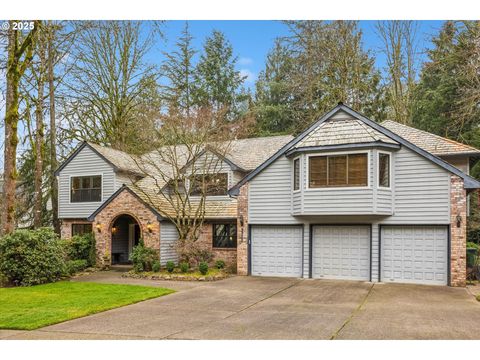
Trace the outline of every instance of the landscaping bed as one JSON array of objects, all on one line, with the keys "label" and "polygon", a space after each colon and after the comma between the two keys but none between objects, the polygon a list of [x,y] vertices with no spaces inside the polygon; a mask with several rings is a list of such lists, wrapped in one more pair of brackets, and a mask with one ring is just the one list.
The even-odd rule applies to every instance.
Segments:
[{"label": "landscaping bed", "polygon": [[0,314],[0,329],[7,329],[30,330],[89,315],[127,305],[173,293],[175,291],[164,288],[132,285],[104,284],[81,282],[68,282],[63,281],[49,284],[25,287],[0,288],[0,303],[2,307]]},{"label": "landscaping bed", "polygon": [[184,281],[216,281],[225,279],[234,275],[228,273],[221,269],[212,268],[208,270],[207,274],[202,274],[198,271],[187,272],[185,273],[177,271],[169,272],[165,270],[157,272],[136,272],[132,270],[128,272],[122,274],[122,277],[129,278],[157,280]]}]

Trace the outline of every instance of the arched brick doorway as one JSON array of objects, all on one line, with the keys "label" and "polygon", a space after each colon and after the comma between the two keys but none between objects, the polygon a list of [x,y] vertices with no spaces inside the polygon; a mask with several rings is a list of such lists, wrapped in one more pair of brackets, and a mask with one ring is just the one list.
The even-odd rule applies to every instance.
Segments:
[{"label": "arched brick doorway", "polygon": [[110,228],[111,230],[111,261],[112,265],[117,264],[130,264],[129,257],[134,246],[138,244],[141,237],[141,228],[137,220],[132,216],[128,214],[121,214],[113,220]]}]

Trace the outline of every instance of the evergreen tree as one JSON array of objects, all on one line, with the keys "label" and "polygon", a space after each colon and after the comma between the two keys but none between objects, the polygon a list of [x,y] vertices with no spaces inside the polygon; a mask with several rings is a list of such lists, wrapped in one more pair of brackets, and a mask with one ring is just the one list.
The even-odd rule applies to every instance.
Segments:
[{"label": "evergreen tree", "polygon": [[201,106],[210,108],[216,113],[225,112],[228,119],[232,120],[238,115],[240,103],[245,99],[245,92],[241,90],[245,80],[235,68],[238,59],[233,54],[233,48],[222,32],[214,30],[210,37],[206,39],[201,57],[196,69],[195,80],[197,87],[195,91],[195,101]]},{"label": "evergreen tree", "polygon": [[292,105],[290,109],[293,113],[291,117],[295,123],[294,127],[298,132],[339,102],[343,102],[358,111],[381,121],[385,117],[383,95],[380,82],[381,78],[379,71],[374,67],[374,57],[362,48],[362,33],[358,28],[358,21],[335,21],[331,22],[317,21],[289,21],[288,23],[292,35],[282,40],[283,46],[287,49],[291,63],[290,68],[286,76],[289,90],[288,100]]},{"label": "evergreen tree", "polygon": [[164,97],[166,100],[170,112],[174,111],[178,111],[189,117],[190,112],[194,104],[193,98],[194,90],[194,84],[195,68],[193,64],[193,58],[197,51],[192,46],[192,42],[193,38],[189,31],[188,21],[186,23],[181,35],[176,44],[177,50],[170,53],[165,52],[166,61],[163,63],[162,68],[169,82],[165,87],[165,92]]},{"label": "evergreen tree", "polygon": [[293,130],[294,122],[294,111],[293,109],[291,89],[289,85],[289,76],[292,70],[292,60],[291,55],[288,50],[277,40],[275,46],[267,56],[265,68],[259,75],[256,85],[256,89],[254,111],[257,122],[257,130],[259,134],[285,133]]},{"label": "evergreen tree", "polygon": [[443,26],[437,37],[433,39],[434,48],[428,51],[429,61],[424,64],[419,83],[416,88],[415,95],[415,102],[413,112],[413,122],[414,126],[422,129],[442,136],[455,137],[454,130],[450,126],[454,100],[458,95],[457,83],[456,65],[452,60],[452,55],[455,50],[455,41],[458,31],[457,24],[452,21],[448,21]]}]

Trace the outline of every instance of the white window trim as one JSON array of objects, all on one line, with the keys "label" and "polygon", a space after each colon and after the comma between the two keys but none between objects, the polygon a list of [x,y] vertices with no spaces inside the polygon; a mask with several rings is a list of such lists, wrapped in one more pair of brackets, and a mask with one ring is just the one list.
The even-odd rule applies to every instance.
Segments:
[{"label": "white window trim", "polygon": [[[389,152],[378,150],[377,153],[377,167],[376,171],[377,177],[376,175],[377,181],[377,186],[379,189],[386,190],[391,190],[392,188],[392,183],[393,179],[392,174],[392,170],[393,166],[392,161],[393,158],[391,153]],[[380,171],[379,173],[380,167],[380,154],[385,154],[389,156],[389,186],[387,187],[380,185]]]},{"label": "white window trim", "polygon": [[[104,178],[104,174],[102,173],[91,173],[93,174],[77,175],[69,175],[69,190],[68,188],[69,194],[69,204],[77,205],[80,204],[98,204],[103,203],[103,197],[104,191],[103,193],[104,186],[104,182],[103,184]],[[90,202],[72,202],[71,199],[72,182],[72,178],[81,177],[91,177],[94,176],[101,176],[101,186],[100,201]]]},{"label": "white window trim", "polygon": [[[318,192],[338,190],[350,191],[351,190],[367,190],[372,189],[371,168],[371,150],[359,150],[357,151],[341,151],[335,152],[315,153],[311,153],[306,155],[307,159],[306,164],[306,178],[307,182],[306,186],[305,191],[312,192],[316,191]],[[327,156],[344,155],[348,155],[350,154],[367,154],[367,186],[359,186],[351,187],[347,186],[341,187],[324,187],[312,188],[310,187],[309,170],[309,162],[310,157]]]},{"label": "white window trim", "polygon": [[[302,165],[301,156],[298,156],[294,158],[292,162],[292,177],[291,181],[292,189],[292,193],[297,193],[302,191]],[[295,168],[295,161],[298,160],[299,162],[299,187],[296,191],[295,188],[295,172],[294,174]]]}]

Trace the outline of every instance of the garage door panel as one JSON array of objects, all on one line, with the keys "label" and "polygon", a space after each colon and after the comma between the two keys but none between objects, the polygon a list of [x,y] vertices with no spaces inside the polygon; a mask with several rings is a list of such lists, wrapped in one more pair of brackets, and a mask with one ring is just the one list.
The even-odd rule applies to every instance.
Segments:
[{"label": "garage door panel", "polygon": [[302,256],[303,252],[302,248],[303,236],[302,226],[266,226],[254,225],[251,229],[251,237],[252,267],[251,269],[252,275],[263,276],[285,276],[298,277],[302,276]]},{"label": "garage door panel", "polygon": [[313,231],[312,277],[317,278],[347,279],[354,280],[369,280],[370,274],[370,226],[340,226],[314,226]]},{"label": "garage door panel", "polygon": [[438,285],[447,285],[448,258],[448,228],[445,226],[388,226],[382,228],[381,236],[382,236],[381,264],[382,268],[382,281],[387,282],[399,282],[416,283]]}]

